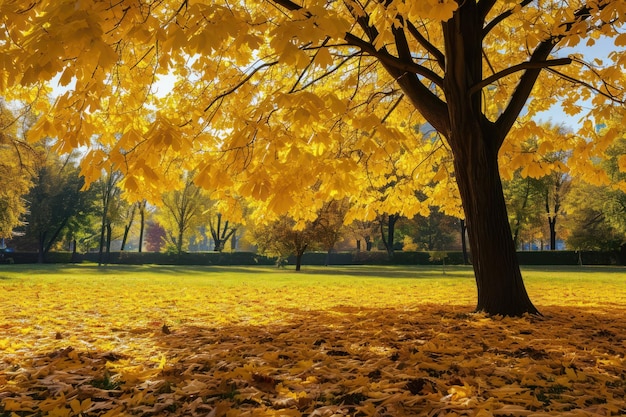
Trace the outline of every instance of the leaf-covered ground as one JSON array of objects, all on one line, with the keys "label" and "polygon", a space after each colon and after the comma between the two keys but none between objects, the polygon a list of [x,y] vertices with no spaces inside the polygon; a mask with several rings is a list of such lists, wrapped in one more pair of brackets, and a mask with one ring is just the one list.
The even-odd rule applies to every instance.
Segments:
[{"label": "leaf-covered ground", "polygon": [[470,269],[456,268],[443,275],[440,270],[417,268],[353,268],[314,269],[300,273],[258,268],[218,268],[130,267],[0,267],[0,416],[111,416],[115,415],[196,416],[609,416],[626,415],[626,270],[617,268],[538,270],[525,270],[529,292],[545,316],[509,319],[470,314],[476,294]]}]

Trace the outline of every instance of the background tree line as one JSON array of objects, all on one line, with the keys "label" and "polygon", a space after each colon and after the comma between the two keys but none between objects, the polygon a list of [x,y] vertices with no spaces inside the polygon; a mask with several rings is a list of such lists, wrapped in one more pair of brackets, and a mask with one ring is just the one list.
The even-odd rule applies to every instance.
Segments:
[{"label": "background tree line", "polygon": [[[425,214],[417,214],[412,217],[380,211],[371,220],[347,219],[352,205],[364,203],[347,199],[326,201],[307,222],[286,216],[268,219],[254,212],[254,202],[240,199],[244,220],[234,224],[210,193],[194,183],[192,171],[178,178],[178,187],[161,192],[159,205],[151,205],[144,199],[131,201],[121,188],[122,174],[118,171],[102,169],[99,178],[87,188],[79,166],[82,155],[76,153],[61,155],[56,152],[54,140],[46,140],[31,144],[27,143],[28,130],[35,120],[26,113],[21,116],[5,105],[0,107],[3,125],[0,146],[0,173],[4,186],[0,195],[0,230],[6,246],[22,251],[37,251],[41,263],[50,250],[98,252],[100,262],[106,262],[110,251],[162,251],[166,252],[250,250],[281,258],[295,255],[298,269],[304,251],[325,251],[329,256],[333,250],[384,251],[392,258],[395,250],[428,251],[461,250],[466,247],[464,223],[461,219],[447,214],[435,206],[430,206]],[[611,185],[599,185],[580,180],[570,175],[565,165],[569,153],[561,151],[540,152],[540,139],[532,136],[523,145],[524,151],[557,168],[546,172],[521,167],[503,182],[513,239],[518,250],[553,250],[561,248],[588,250],[615,250],[626,242],[626,191],[620,188],[626,176],[620,169],[620,161],[626,153],[626,139],[617,140],[607,152],[610,158],[598,162]],[[369,192],[380,201],[384,200],[388,189],[373,187]],[[416,192],[416,200],[425,200],[421,192]],[[566,135],[562,128],[555,128],[561,135]]]}]

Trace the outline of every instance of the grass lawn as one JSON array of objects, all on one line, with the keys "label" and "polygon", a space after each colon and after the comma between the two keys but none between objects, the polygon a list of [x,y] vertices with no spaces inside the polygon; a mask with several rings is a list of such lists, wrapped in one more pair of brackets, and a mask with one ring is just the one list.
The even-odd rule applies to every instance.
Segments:
[{"label": "grass lawn", "polygon": [[76,266],[0,265],[0,416],[52,415],[63,416],[163,415],[234,416],[375,416],[590,416],[626,414],[626,319],[626,269],[615,267],[574,267],[524,268],[527,290],[544,317],[490,318],[471,313],[477,296],[471,268],[446,265],[445,275],[440,267],[307,267],[301,273],[268,267]]}]

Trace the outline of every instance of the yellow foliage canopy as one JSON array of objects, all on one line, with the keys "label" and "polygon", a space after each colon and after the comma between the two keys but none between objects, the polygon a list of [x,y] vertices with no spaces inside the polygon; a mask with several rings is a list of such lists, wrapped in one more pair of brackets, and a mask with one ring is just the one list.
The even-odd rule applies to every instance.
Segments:
[{"label": "yellow foliage canopy", "polygon": [[[443,95],[446,63],[456,51],[444,43],[445,22],[458,12],[458,2],[445,0],[329,3],[321,0],[295,4],[287,0],[255,2],[176,1],[146,2],[123,0],[115,3],[67,0],[26,3],[6,0],[0,7],[0,89],[5,97],[33,103],[40,116],[32,139],[49,135],[61,137],[60,151],[97,144],[86,159],[84,173],[93,180],[98,167],[111,165],[129,176],[124,185],[134,198],[157,194],[154,184],[160,182],[173,188],[172,173],[166,169],[174,159],[186,161],[184,169],[197,171],[197,183],[212,191],[229,188],[229,192],[258,200],[264,210],[280,212],[287,210],[300,217],[311,217],[308,201],[350,198],[356,203],[352,217],[362,217],[366,212],[396,212],[409,216],[424,212],[430,203],[423,204],[415,198],[416,189],[449,212],[461,216],[445,129],[437,126],[443,136],[429,134],[429,109],[404,96],[397,80],[384,69],[399,64],[398,31],[402,29],[413,58],[404,70],[418,75],[423,86],[444,105],[450,98]],[[516,3],[517,2],[480,2],[486,15],[483,44],[483,78],[472,87],[481,98],[485,119],[494,121],[508,108],[527,69],[549,67],[551,59],[562,58],[558,49],[602,36],[614,37],[617,47],[624,42],[618,26],[624,15],[621,1]],[[611,104],[609,97],[621,103],[625,56],[617,50],[603,67],[587,65],[576,58],[572,64],[541,72],[527,107],[528,117],[513,126],[507,140],[514,147],[532,135],[543,138],[538,153],[563,146],[576,151],[571,160],[578,173],[594,171],[582,162],[601,154],[615,134],[596,134],[594,127],[603,121]],[[590,98],[590,91],[597,94],[587,123],[564,144],[540,126],[534,125],[529,116],[560,101],[571,115],[583,112],[577,100]],[[535,155],[502,155],[504,176],[524,165],[527,175],[539,176],[555,167],[529,163]],[[531,52],[549,38],[557,46],[545,62],[531,63]],[[47,94],[56,85],[67,88],[50,103]]]}]

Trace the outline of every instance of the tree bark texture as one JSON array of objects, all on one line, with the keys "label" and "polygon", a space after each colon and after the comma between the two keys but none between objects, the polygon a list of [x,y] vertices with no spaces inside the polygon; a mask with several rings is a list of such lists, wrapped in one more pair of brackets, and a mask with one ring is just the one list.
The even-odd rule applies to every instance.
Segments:
[{"label": "tree bark texture", "polygon": [[[474,150],[472,160],[468,161],[461,157],[455,157],[455,171],[465,214],[470,246],[472,250],[472,262],[476,279],[478,294],[476,310],[495,315],[519,316],[525,313],[538,314],[537,310],[531,302],[524,286],[508,219],[497,162],[497,150],[483,147]],[[480,142],[477,138],[472,142]]]}]

